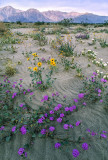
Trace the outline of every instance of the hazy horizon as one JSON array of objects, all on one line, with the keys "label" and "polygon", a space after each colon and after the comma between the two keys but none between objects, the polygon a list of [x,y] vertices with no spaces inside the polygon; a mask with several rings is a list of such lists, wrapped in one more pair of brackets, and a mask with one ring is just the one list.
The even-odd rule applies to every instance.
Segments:
[{"label": "hazy horizon", "polygon": [[104,16],[108,16],[108,0],[62,0],[56,1],[58,0],[53,1],[49,0],[38,0],[40,1],[34,0],[29,1],[27,0],[18,0],[20,1],[12,0],[1,0],[0,3],[0,8],[8,6],[12,6],[14,8],[25,11],[28,9],[33,8],[39,10],[40,12],[45,11],[51,10],[67,12],[73,12],[86,13],[86,12],[95,14]]}]

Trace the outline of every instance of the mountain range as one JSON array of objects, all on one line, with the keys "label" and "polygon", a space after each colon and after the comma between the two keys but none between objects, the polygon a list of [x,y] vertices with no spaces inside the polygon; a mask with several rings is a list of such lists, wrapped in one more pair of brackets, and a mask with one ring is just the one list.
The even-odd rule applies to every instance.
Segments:
[{"label": "mountain range", "polygon": [[74,22],[79,23],[83,22],[92,23],[105,23],[103,22],[108,21],[108,16],[101,16],[90,13],[86,13],[70,12],[53,11],[49,11],[41,12],[38,10],[33,8],[26,10],[28,11],[24,11],[17,9],[16,9],[10,6],[5,6],[7,7],[0,8],[0,21],[7,22],[14,22],[18,21],[25,22],[36,22],[38,21],[43,22],[41,21],[48,22],[57,22],[67,18],[72,18]]}]

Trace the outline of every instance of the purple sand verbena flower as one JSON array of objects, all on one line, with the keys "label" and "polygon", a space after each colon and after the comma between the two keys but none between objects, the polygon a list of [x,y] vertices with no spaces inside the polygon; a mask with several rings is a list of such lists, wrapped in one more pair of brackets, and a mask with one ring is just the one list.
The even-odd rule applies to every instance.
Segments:
[{"label": "purple sand verbena flower", "polygon": [[64,113],[61,113],[60,116],[61,118],[64,117]]},{"label": "purple sand verbena flower", "polygon": [[83,102],[83,105],[86,106],[86,102]]},{"label": "purple sand verbena flower", "polygon": [[102,103],[103,101],[101,98],[100,102]]},{"label": "purple sand verbena flower", "polygon": [[101,89],[98,89],[98,93],[101,93]]},{"label": "purple sand verbena flower", "polygon": [[73,128],[73,127],[70,123],[69,128]]},{"label": "purple sand verbena flower", "polygon": [[9,93],[11,91],[7,90],[6,93]]},{"label": "purple sand verbena flower", "polygon": [[63,128],[66,130],[68,129],[69,125],[68,124],[64,124]]},{"label": "purple sand verbena flower", "polygon": [[62,106],[62,104],[58,104],[57,107],[60,109]]},{"label": "purple sand verbena flower", "polygon": [[46,113],[43,115],[46,117],[49,115]]},{"label": "purple sand verbena flower", "polygon": [[84,93],[79,93],[78,95],[79,99],[84,98]]},{"label": "purple sand verbena flower", "polygon": [[18,152],[19,155],[22,155],[24,151],[24,148],[20,148]]},{"label": "purple sand verbena flower", "polygon": [[98,96],[101,96],[99,92]]},{"label": "purple sand verbena flower", "polygon": [[27,152],[25,152],[25,157],[27,157]]},{"label": "purple sand verbena flower", "polygon": [[43,116],[40,118],[43,120],[46,118]]},{"label": "purple sand verbena flower", "polygon": [[88,144],[87,143],[83,143],[82,146],[83,150],[88,150]]},{"label": "purple sand verbena flower", "polygon": [[73,110],[73,107],[69,107],[70,112],[74,111]]},{"label": "purple sand verbena flower", "polygon": [[76,124],[76,126],[79,126],[81,122],[79,121],[77,121]]},{"label": "purple sand verbena flower", "polygon": [[103,138],[107,138],[108,137],[104,134],[99,135]]},{"label": "purple sand verbena flower", "polygon": [[78,99],[73,99],[76,104],[78,101]]},{"label": "purple sand verbena flower", "polygon": [[24,105],[25,104],[20,104],[20,107],[23,107]]},{"label": "purple sand verbena flower", "polygon": [[25,126],[26,125],[22,126],[20,130],[23,135],[26,134],[27,130],[26,130]]},{"label": "purple sand verbena flower", "polygon": [[16,128],[16,126],[12,127],[12,132],[15,132]]},{"label": "purple sand verbena flower", "polygon": [[107,133],[107,131],[102,131],[103,133]]},{"label": "purple sand verbena flower", "polygon": [[43,119],[39,118],[41,119],[38,119],[38,123],[43,123]]},{"label": "purple sand verbena flower", "polygon": [[97,73],[95,72],[93,72],[93,75],[97,76]]},{"label": "purple sand verbena flower", "polygon": [[96,133],[92,131],[91,135],[93,136],[97,134]]},{"label": "purple sand verbena flower", "polygon": [[56,111],[60,110],[59,109],[59,107],[57,106],[53,109]]},{"label": "purple sand verbena flower", "polygon": [[46,134],[46,129],[42,129],[41,132],[42,135]]},{"label": "purple sand verbena flower", "polygon": [[15,85],[14,85],[11,87],[15,88]]},{"label": "purple sand verbena flower", "polygon": [[56,96],[59,96],[59,94],[60,93],[56,92]]},{"label": "purple sand verbena flower", "polygon": [[74,158],[75,156],[75,158],[79,156],[79,151],[77,149],[73,149],[72,154]]},{"label": "purple sand verbena flower", "polygon": [[73,109],[77,109],[76,108],[75,104],[73,107],[72,105]]},{"label": "purple sand verbena flower", "polygon": [[61,123],[62,122],[62,118],[59,118],[58,117],[57,122]]},{"label": "purple sand verbena flower", "polygon": [[45,95],[44,98],[45,101],[49,100],[48,99],[48,95]]},{"label": "purple sand verbena flower", "polygon": [[52,122],[54,119],[54,117],[49,117],[49,118]]},{"label": "purple sand verbena flower", "polygon": [[30,89],[27,89],[28,92],[30,92]]},{"label": "purple sand verbena flower", "polygon": [[52,110],[48,112],[51,114],[54,114],[54,111]]},{"label": "purple sand verbena flower", "polygon": [[1,125],[0,130],[4,130],[4,128],[6,127],[2,126]]},{"label": "purple sand verbena flower", "polygon": [[50,128],[49,126],[49,129],[52,133],[55,129],[55,127],[51,126]]},{"label": "purple sand verbena flower", "polygon": [[65,110],[66,112],[69,111],[69,107],[65,107]]},{"label": "purple sand verbena flower", "polygon": [[35,92],[31,92],[30,95],[33,95],[34,93]]},{"label": "purple sand verbena flower", "polygon": [[55,148],[59,148],[61,145],[58,141],[55,145]]},{"label": "purple sand verbena flower", "polygon": [[55,95],[55,93],[52,93],[52,97],[56,96]]},{"label": "purple sand verbena flower", "polygon": [[90,129],[87,129],[87,132],[91,132]]}]

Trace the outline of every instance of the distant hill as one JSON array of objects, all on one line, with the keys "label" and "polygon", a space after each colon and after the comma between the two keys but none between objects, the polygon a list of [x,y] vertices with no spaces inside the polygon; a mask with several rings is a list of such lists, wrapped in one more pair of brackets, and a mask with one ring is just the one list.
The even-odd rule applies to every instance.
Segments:
[{"label": "distant hill", "polygon": [[71,18],[75,21],[74,22],[80,23],[82,22],[93,23],[104,23],[107,19],[108,21],[108,16],[101,16],[90,13],[83,13],[73,12],[67,13],[69,12],[53,11],[49,11],[41,12],[38,10],[33,8],[26,11],[19,10],[14,8],[10,6],[5,6],[7,7],[0,8],[0,21],[9,22],[14,22],[18,21],[25,22],[36,22],[38,21],[43,22],[41,21],[48,22],[57,22],[67,18]]}]

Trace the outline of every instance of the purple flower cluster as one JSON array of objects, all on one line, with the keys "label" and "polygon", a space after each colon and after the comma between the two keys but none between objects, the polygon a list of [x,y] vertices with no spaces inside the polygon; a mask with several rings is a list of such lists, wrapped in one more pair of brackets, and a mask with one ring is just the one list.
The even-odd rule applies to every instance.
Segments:
[{"label": "purple flower cluster", "polygon": [[79,151],[77,149],[73,149],[72,154],[74,158],[75,156],[75,158],[79,156]]},{"label": "purple flower cluster", "polygon": [[12,127],[12,132],[15,132],[16,128],[16,126]]},{"label": "purple flower cluster", "polygon": [[74,127],[70,124],[71,125],[65,124],[64,124],[63,128],[66,130],[70,129],[68,128],[72,128]]},{"label": "purple flower cluster", "polygon": [[1,125],[0,130],[4,130],[4,128],[6,127],[2,126]]},{"label": "purple flower cluster", "polygon": [[37,81],[37,84],[42,84],[42,81]]},{"label": "purple flower cluster", "polygon": [[22,155],[24,152],[24,148],[20,148],[18,152],[19,155]]},{"label": "purple flower cluster", "polygon": [[76,103],[78,103],[78,99],[74,99],[72,100]]},{"label": "purple flower cluster", "polygon": [[20,130],[23,135],[26,134],[27,130],[26,131],[25,125],[21,127]]},{"label": "purple flower cluster", "polygon": [[69,125],[68,124],[64,124],[63,128],[66,130],[68,130]]},{"label": "purple flower cluster", "polygon": [[26,155],[24,156],[27,157],[27,152],[24,152],[25,149],[23,148],[21,148],[18,150],[18,154],[21,156],[22,154]]},{"label": "purple flower cluster", "polygon": [[54,147],[58,149],[61,145],[58,141],[55,145],[56,146]]},{"label": "purple flower cluster", "polygon": [[49,129],[52,133],[55,129],[55,127],[51,126],[50,128],[49,126]]},{"label": "purple flower cluster", "polygon": [[46,129],[42,129],[41,132],[42,135],[46,134]]},{"label": "purple flower cluster", "polygon": [[21,103],[23,104],[20,104],[20,107],[22,107],[26,104]]},{"label": "purple flower cluster", "polygon": [[88,144],[87,143],[83,143],[82,146],[83,150],[88,150]]},{"label": "purple flower cluster", "polygon": [[85,98],[84,97],[85,94],[83,93],[79,93],[78,95],[79,99]]},{"label": "purple flower cluster", "polygon": [[45,118],[43,115],[39,120],[38,118],[38,123],[43,123],[43,121]]},{"label": "purple flower cluster", "polygon": [[101,82],[106,83],[108,81],[106,79],[102,78],[101,77]]},{"label": "purple flower cluster", "polygon": [[17,97],[17,93],[13,93],[12,97],[13,99],[16,95]]},{"label": "purple flower cluster", "polygon": [[76,124],[76,126],[79,126],[81,123],[81,121],[77,121]]},{"label": "purple flower cluster", "polygon": [[103,138],[107,138],[108,137],[104,134],[99,135]]},{"label": "purple flower cluster", "polygon": [[49,117],[50,121],[53,121],[54,119],[54,117]]},{"label": "purple flower cluster", "polygon": [[54,111],[52,110],[48,112],[51,114],[54,114]]},{"label": "purple flower cluster", "polygon": [[62,118],[59,117],[57,120],[58,123],[61,123],[62,122]]},{"label": "purple flower cluster", "polygon": [[41,102],[47,101],[49,97],[47,96],[49,95],[45,95],[43,98],[42,100],[41,98]]}]

